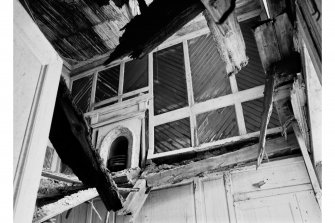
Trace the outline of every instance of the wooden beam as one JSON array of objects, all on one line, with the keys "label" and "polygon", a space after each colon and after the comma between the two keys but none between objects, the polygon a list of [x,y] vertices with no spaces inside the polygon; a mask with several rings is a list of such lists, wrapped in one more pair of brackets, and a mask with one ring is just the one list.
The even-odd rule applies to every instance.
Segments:
[{"label": "wooden beam", "polygon": [[293,29],[286,13],[284,13],[276,17],[274,21],[271,20],[261,25],[256,28],[254,34],[256,41],[262,64],[266,74],[266,78],[261,125],[260,133],[260,142],[259,155],[256,167],[260,165],[266,152],[265,151],[265,139],[267,128],[272,112],[274,97],[274,93],[276,86],[277,86],[292,79],[294,74],[300,71],[301,68],[300,55],[294,52],[293,35]]},{"label": "wooden beam", "polygon": [[42,172],[42,176],[45,177],[60,181],[71,183],[81,184],[82,182],[75,176],[70,176],[65,174],[53,172],[43,170]]},{"label": "wooden beam", "polygon": [[74,106],[72,101],[69,96],[69,92],[64,81],[61,81],[59,86],[49,137],[62,162],[69,166],[82,182],[89,187],[96,187],[108,211],[113,210],[115,211],[122,208],[122,197],[118,192],[117,187],[110,174],[102,162],[97,150],[93,148],[84,116],[78,112]]},{"label": "wooden beam", "polygon": [[55,216],[73,208],[77,206],[98,196],[98,192],[94,188],[90,188],[90,189],[80,191],[69,196],[67,196],[61,199],[56,202],[43,206],[42,207],[37,209],[34,215],[33,222],[34,223],[40,223],[45,221]]},{"label": "wooden beam", "polygon": [[[246,66],[248,62],[248,58],[246,55],[246,49],[244,40],[236,15],[233,11],[235,8],[235,0],[218,0],[214,1],[206,0],[201,0],[206,8],[204,15],[207,21],[208,26],[211,31],[221,58],[226,64],[225,70],[227,75],[235,74],[242,69],[242,67]],[[216,23],[221,20],[223,16],[227,16],[224,22],[220,24]]]},{"label": "wooden beam", "polygon": [[314,190],[315,195],[321,210],[322,208],[322,193],[316,174],[312,163],[310,157],[308,153],[308,148],[307,148],[302,134],[299,126],[297,122],[293,122],[292,124],[295,135],[300,147],[301,152],[303,156],[306,166],[311,182],[312,186]]},{"label": "wooden beam", "polygon": [[138,215],[150,191],[147,186],[146,184],[146,180],[144,179],[139,179],[136,183],[134,187],[139,188],[139,191],[135,192],[131,192],[127,197],[125,202],[124,203],[124,208],[118,211],[117,212],[118,215],[125,215],[126,221],[123,222],[135,222],[136,218]]},{"label": "wooden beam", "polygon": [[[227,167],[234,164],[256,160],[258,155],[258,148],[259,144],[254,144],[254,145],[246,147],[237,151],[232,152],[191,163],[186,165],[182,165],[178,167],[168,170],[163,171],[156,173],[148,173],[142,177],[147,180],[147,187],[156,187],[168,184],[172,184],[176,182],[196,176],[207,171],[213,170],[221,168]],[[267,150],[269,156],[298,148],[295,138],[290,134],[287,141],[282,137],[277,138],[266,141]]]}]

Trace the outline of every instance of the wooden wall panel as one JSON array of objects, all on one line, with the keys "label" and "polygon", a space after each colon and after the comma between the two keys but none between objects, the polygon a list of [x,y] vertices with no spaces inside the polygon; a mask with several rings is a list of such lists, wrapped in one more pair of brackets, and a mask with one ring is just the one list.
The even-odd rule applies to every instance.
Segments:
[{"label": "wooden wall panel", "polygon": [[202,182],[203,192],[203,202],[204,210],[203,208],[205,219],[206,219],[206,223],[214,223],[229,222],[229,216],[226,196],[223,178],[222,175],[220,178],[216,179],[209,179]]},{"label": "wooden wall panel", "polygon": [[[173,222],[177,223],[188,222],[196,222],[195,215],[194,193],[193,184],[189,184],[185,185],[179,186],[159,190],[151,191],[150,194],[141,210],[140,214],[136,220],[137,223],[152,222],[169,223]],[[116,220],[117,223],[123,222],[123,217],[117,215]]]},{"label": "wooden wall panel", "polygon": [[[151,191],[135,222],[138,223],[150,222],[154,223],[171,222],[181,223],[188,222],[209,223],[224,222],[228,223],[283,222],[321,222],[321,211],[316,201],[302,157],[298,157],[265,163],[256,171],[254,166],[241,167],[224,173],[215,173],[206,175],[202,177],[197,177],[187,182],[182,182],[178,185],[157,189]],[[72,210],[65,220],[66,212],[58,217],[58,223],[64,223],[85,222],[86,216],[90,216],[86,212],[91,210],[87,204],[83,204]],[[92,212],[92,220],[87,219],[86,223],[98,223],[105,222],[107,212],[101,201],[97,200],[93,203],[102,218],[102,222],[94,212]],[[111,211],[108,223],[127,223],[125,216],[115,216]],[[266,184],[254,184],[264,180]]]}]

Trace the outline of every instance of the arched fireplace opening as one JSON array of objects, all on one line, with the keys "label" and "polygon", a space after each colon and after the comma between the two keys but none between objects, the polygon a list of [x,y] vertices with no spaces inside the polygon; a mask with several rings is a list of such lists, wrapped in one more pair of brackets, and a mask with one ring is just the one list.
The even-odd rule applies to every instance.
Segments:
[{"label": "arched fireplace opening", "polygon": [[111,172],[115,172],[120,171],[125,169],[129,167],[128,160],[129,160],[128,153],[129,142],[127,138],[124,136],[118,136],[113,142],[110,148],[110,149],[107,161],[107,167]]}]

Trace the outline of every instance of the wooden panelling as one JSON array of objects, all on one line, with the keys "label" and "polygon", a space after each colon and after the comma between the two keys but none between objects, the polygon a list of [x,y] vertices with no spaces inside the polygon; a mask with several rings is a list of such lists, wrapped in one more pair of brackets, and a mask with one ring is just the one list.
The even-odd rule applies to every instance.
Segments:
[{"label": "wooden panelling", "polygon": [[265,83],[265,74],[263,70],[258,51],[254,36],[252,32],[252,28],[257,22],[259,18],[257,17],[239,24],[243,35],[246,47],[246,53],[249,59],[248,64],[240,71],[236,75],[237,82],[239,91],[244,90],[254,87],[259,86]]},{"label": "wooden panelling", "polygon": [[106,70],[101,71],[98,73],[96,91],[95,97],[95,101],[96,103],[104,100],[118,95],[119,86],[120,70],[120,66],[116,66],[110,68]]},{"label": "wooden panelling", "polygon": [[[184,185],[160,190],[151,191],[138,217],[135,222],[141,223],[148,222],[158,222],[162,223],[179,222],[196,222],[195,214],[194,191],[193,184]],[[116,222],[123,222],[121,217],[117,215]]]},{"label": "wooden panelling", "polygon": [[133,60],[125,63],[124,78],[124,86],[123,93],[127,93],[148,86],[148,58],[147,56],[145,57],[137,60]]},{"label": "wooden panelling", "polygon": [[235,110],[233,106],[229,106],[224,108],[201,114],[197,116],[197,123],[198,127],[197,129],[199,141],[200,144],[215,141],[222,139],[227,138],[238,135],[238,129]]},{"label": "wooden panelling", "polygon": [[226,73],[225,69],[226,65],[222,60],[218,52],[214,41],[212,35],[202,35],[202,36],[192,39],[188,41],[189,47],[190,60],[191,70],[192,79],[195,102],[201,102],[210,99],[229,94],[231,94],[229,79]]},{"label": "wooden panelling", "polygon": [[73,223],[77,222],[86,223],[87,221],[87,214],[85,214],[89,211],[90,207],[90,204],[86,203],[84,203],[74,208],[64,212],[60,215],[57,218],[57,223],[68,223],[73,222]]},{"label": "wooden panelling", "polygon": [[73,98],[73,101],[78,108],[84,113],[88,111],[90,107],[91,99],[91,94],[93,79],[93,75],[91,75],[75,81],[73,81],[72,85],[72,89],[71,94]]},{"label": "wooden panelling", "polygon": [[163,113],[187,106],[188,102],[185,71],[184,64],[183,48],[182,44],[178,44],[169,48],[153,53],[153,74],[154,101],[154,111],[155,115]]},{"label": "wooden panelling", "polygon": [[310,181],[305,165],[301,158],[294,162],[279,166],[266,166],[256,171],[253,169],[246,171],[237,172],[232,174],[232,184],[234,193],[241,193],[254,191],[268,189],[285,187],[289,186],[309,183]]},{"label": "wooden panelling", "polygon": [[185,118],[183,119],[158,126],[155,127],[155,153],[165,152],[179,149],[184,148],[190,147],[191,145],[190,127],[190,123],[189,118]]},{"label": "wooden panelling", "polygon": [[58,52],[62,56],[67,59],[69,63],[74,65],[82,61],[95,58],[108,52],[114,48],[119,44],[119,38],[123,32],[119,30],[129,22],[129,18],[126,7],[120,9],[112,3],[102,7],[98,6],[97,2],[92,0],[70,1],[28,0],[19,0],[26,9],[47,38]]},{"label": "wooden panelling", "polygon": [[227,204],[227,201],[224,183],[222,175],[220,178],[214,179],[210,179],[202,181],[203,197],[203,204],[204,208],[203,210],[205,218],[207,223],[212,223],[229,222],[229,216]]},{"label": "wooden panelling", "polygon": [[[242,103],[243,113],[247,132],[249,133],[257,131],[259,131],[261,126],[261,116],[263,109],[263,98],[255,100],[254,100]],[[273,109],[269,123],[268,128],[272,128],[280,126],[280,124],[277,112],[275,109]]]}]

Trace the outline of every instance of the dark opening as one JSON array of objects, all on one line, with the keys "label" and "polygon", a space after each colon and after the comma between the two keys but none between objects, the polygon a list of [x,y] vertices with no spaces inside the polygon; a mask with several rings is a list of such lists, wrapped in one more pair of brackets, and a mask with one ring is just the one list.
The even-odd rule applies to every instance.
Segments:
[{"label": "dark opening", "polygon": [[114,140],[111,146],[107,163],[107,167],[111,172],[115,172],[123,170],[127,168],[128,150],[128,141],[126,137],[122,136],[120,136]]}]

